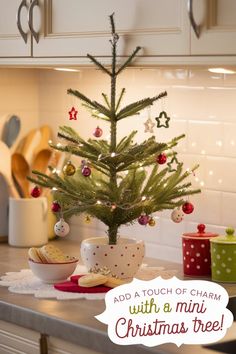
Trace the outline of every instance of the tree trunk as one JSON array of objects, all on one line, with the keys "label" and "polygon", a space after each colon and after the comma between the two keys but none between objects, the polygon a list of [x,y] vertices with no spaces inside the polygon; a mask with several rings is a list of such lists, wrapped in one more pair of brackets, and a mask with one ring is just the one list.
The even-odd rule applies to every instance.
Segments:
[{"label": "tree trunk", "polygon": [[109,244],[111,245],[115,245],[117,242],[117,238],[118,226],[116,225],[112,225],[114,226],[110,226],[108,229]]}]

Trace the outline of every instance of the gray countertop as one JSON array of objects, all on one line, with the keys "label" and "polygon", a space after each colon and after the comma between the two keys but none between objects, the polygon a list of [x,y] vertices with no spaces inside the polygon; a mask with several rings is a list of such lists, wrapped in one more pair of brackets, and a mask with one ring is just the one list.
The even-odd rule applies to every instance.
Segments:
[{"label": "gray countertop", "polygon": [[[151,348],[140,346],[121,346],[113,344],[107,336],[107,327],[93,317],[105,311],[105,304],[103,300],[79,300],[59,301],[52,299],[38,299],[30,295],[25,295],[10,293],[6,287],[0,287],[0,319],[31,329],[41,333],[45,333],[65,340],[97,351],[103,353],[122,354],[168,353],[172,354],[177,353],[186,354],[191,352],[195,353],[197,348],[198,354],[213,354],[217,351],[207,350],[200,346],[183,345],[179,348],[173,344],[166,344]],[[0,244],[0,275],[10,271],[18,271],[23,268],[28,268],[27,257],[27,249],[10,247],[6,244]],[[75,242],[67,240],[59,240],[54,242],[68,254],[75,255],[79,255],[79,244]],[[167,269],[178,269],[178,278],[183,278],[181,265],[159,260],[148,260],[148,264],[158,266],[163,266]],[[228,330],[224,340],[229,340],[236,339],[236,326],[234,321],[234,325]],[[236,296],[236,284],[228,284],[225,286],[230,296]]]}]

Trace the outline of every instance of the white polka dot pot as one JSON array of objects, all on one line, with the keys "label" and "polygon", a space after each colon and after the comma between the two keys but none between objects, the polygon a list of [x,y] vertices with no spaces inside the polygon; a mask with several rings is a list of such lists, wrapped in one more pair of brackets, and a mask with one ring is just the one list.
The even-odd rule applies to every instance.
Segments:
[{"label": "white polka dot pot", "polygon": [[182,235],[182,240],[183,262],[183,270],[185,275],[190,276],[211,276],[211,266],[210,243],[210,239],[214,238],[219,235],[213,233],[205,232],[205,224],[198,224],[198,232],[192,233],[186,233]]},{"label": "white polka dot pot", "polygon": [[215,238],[211,240],[211,249],[212,271],[212,280],[219,282],[229,282],[236,283],[236,237],[234,234],[234,229],[228,228],[226,231],[226,236],[220,236]]},{"label": "white polka dot pot", "polygon": [[120,278],[126,278],[133,277],[138,270],[142,262],[145,252],[145,246],[143,241],[137,241],[133,239],[120,238],[116,245],[109,245],[107,237],[97,237],[95,238],[90,238],[82,241],[81,246],[81,257],[85,266],[89,269],[96,267],[97,268],[107,267],[114,274]]}]

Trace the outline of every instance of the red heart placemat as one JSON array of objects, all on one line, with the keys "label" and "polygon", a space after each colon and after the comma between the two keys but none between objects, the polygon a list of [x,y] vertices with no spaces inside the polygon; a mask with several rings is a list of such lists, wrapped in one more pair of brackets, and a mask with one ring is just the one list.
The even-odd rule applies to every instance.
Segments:
[{"label": "red heart placemat", "polygon": [[84,275],[73,275],[75,276],[71,276],[70,281],[59,283],[54,284],[54,288],[58,290],[67,292],[84,293],[104,293],[108,292],[111,288],[102,285],[93,287],[82,287],[78,285],[78,279]]}]

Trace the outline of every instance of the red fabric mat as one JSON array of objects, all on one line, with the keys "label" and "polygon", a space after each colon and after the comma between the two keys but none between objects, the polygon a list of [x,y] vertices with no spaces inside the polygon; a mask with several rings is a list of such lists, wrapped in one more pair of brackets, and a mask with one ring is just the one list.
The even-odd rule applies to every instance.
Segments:
[{"label": "red fabric mat", "polygon": [[73,275],[75,276],[71,276],[70,281],[59,283],[54,284],[54,288],[58,290],[67,292],[84,293],[104,293],[108,292],[111,288],[107,287],[102,285],[93,287],[82,287],[78,285],[78,280],[82,275]]}]

